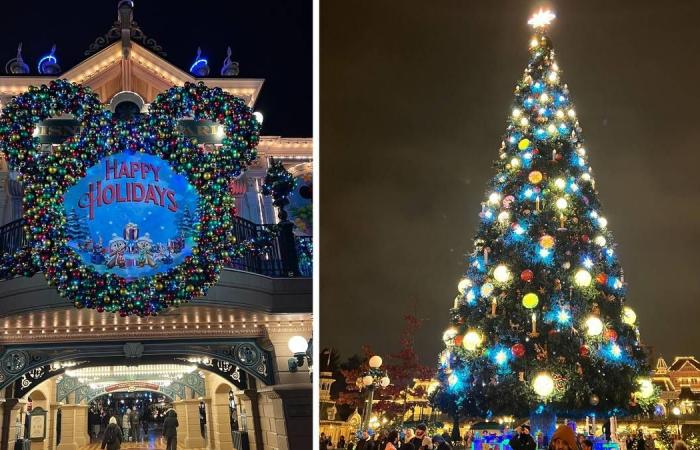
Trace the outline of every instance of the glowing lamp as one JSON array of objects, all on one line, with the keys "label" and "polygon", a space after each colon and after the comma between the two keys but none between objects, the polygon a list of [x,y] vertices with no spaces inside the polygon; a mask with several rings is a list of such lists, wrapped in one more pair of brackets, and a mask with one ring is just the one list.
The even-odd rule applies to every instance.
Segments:
[{"label": "glowing lamp", "polygon": [[471,280],[467,278],[462,278],[458,284],[458,292],[459,292],[463,294],[467,291],[466,290],[472,286],[472,284]]},{"label": "glowing lamp", "polygon": [[554,381],[550,374],[545,372],[542,372],[535,377],[532,384],[534,390],[536,394],[542,398],[546,398],[550,396],[554,391]]},{"label": "glowing lamp", "polygon": [[308,346],[308,342],[304,337],[300,336],[294,336],[289,339],[288,344],[288,348],[293,354],[306,353]]},{"label": "glowing lamp", "polygon": [[575,282],[577,286],[582,287],[586,287],[590,286],[592,279],[591,274],[587,270],[583,269],[579,269],[576,273],[574,277]]},{"label": "glowing lamp", "polygon": [[500,223],[505,223],[509,222],[510,218],[510,214],[506,211],[502,211],[497,217],[497,218]]},{"label": "glowing lamp", "polygon": [[529,20],[528,19],[528,24],[534,28],[538,28],[545,27],[551,23],[556,17],[550,10],[544,10],[540,9],[537,13],[533,14]]},{"label": "glowing lamp", "polygon": [[381,366],[383,361],[381,357],[377,355],[373,355],[369,360],[369,365],[370,367],[375,369],[380,367]]},{"label": "glowing lamp", "polygon": [[568,207],[568,203],[566,199],[562,197],[562,198],[557,199],[555,204],[558,209],[563,210],[567,208]]},{"label": "glowing lamp", "polygon": [[624,308],[623,306],[622,321],[625,323],[631,326],[635,324],[637,317],[635,312],[629,307],[625,306]]},{"label": "glowing lamp", "polygon": [[371,375],[367,375],[362,378],[362,382],[364,386],[369,386],[373,384],[374,380],[374,379]]},{"label": "glowing lamp", "polygon": [[508,357],[506,352],[503,350],[499,350],[496,354],[494,358],[497,364],[502,365],[507,362]]},{"label": "glowing lamp", "polygon": [[262,113],[258,111],[256,111],[252,113],[258,123],[262,125],[263,121],[264,121],[264,117]]},{"label": "glowing lamp", "polygon": [[499,282],[504,283],[510,280],[511,274],[507,266],[503,264],[499,264],[495,269],[493,273],[494,278]]},{"label": "glowing lamp", "polygon": [[607,219],[603,217],[601,217],[598,219],[598,223],[601,228],[606,228],[606,227],[608,223]]},{"label": "glowing lamp", "polygon": [[587,329],[587,336],[597,336],[601,334],[603,330],[604,326],[602,321],[597,316],[591,316],[586,320],[585,325]]},{"label": "glowing lamp", "polygon": [[482,339],[481,335],[477,332],[472,330],[466,333],[463,340],[463,346],[466,350],[470,351],[474,351],[481,345]]},{"label": "glowing lamp", "polygon": [[539,99],[541,103],[545,103],[549,101],[549,96],[546,92],[542,94],[541,95]]},{"label": "glowing lamp", "polygon": [[557,178],[554,182],[555,186],[559,189],[562,190],[566,187],[566,183],[564,179],[560,178]]},{"label": "glowing lamp", "polygon": [[383,387],[387,387],[390,383],[390,380],[388,376],[383,376],[380,381],[380,385]]},{"label": "glowing lamp", "polygon": [[594,237],[594,241],[598,246],[603,247],[605,246],[607,242],[605,238],[601,235]]},{"label": "glowing lamp", "polygon": [[512,112],[512,115],[515,119],[516,118],[520,117],[521,113],[522,113],[520,109],[516,108],[514,108]]},{"label": "glowing lamp", "polygon": [[520,166],[520,160],[517,158],[512,158],[510,162],[511,166],[514,168],[516,168]]},{"label": "glowing lamp", "polygon": [[521,118],[520,123],[521,126],[525,127],[529,125],[529,121],[526,117],[522,117],[524,118]]},{"label": "glowing lamp", "polygon": [[524,307],[528,309],[532,309],[536,307],[539,303],[539,299],[537,294],[531,292],[524,295],[522,299],[522,303]]}]

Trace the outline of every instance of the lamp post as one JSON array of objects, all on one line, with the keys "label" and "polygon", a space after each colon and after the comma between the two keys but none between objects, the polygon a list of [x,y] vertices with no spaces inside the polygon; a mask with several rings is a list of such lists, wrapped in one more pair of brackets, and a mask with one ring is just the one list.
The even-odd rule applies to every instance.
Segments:
[{"label": "lamp post", "polygon": [[382,358],[376,355],[369,358],[369,370],[363,373],[363,375],[357,379],[356,384],[361,389],[368,389],[367,400],[363,416],[362,430],[368,430],[371,413],[373,400],[374,390],[378,388],[385,388],[390,384],[390,380],[385,370],[379,368],[382,366]]},{"label": "lamp post", "polygon": [[678,439],[682,438],[681,437],[681,431],[679,421],[679,417],[681,413],[680,407],[676,406],[672,409],[672,412],[676,418],[677,426]]},{"label": "lamp post", "polygon": [[290,373],[294,373],[298,371],[298,367],[303,367],[305,359],[306,360],[309,368],[310,381],[312,381],[312,357],[313,353],[312,348],[312,337],[307,341],[303,336],[292,336],[288,342],[288,346],[294,357],[288,359],[288,366]]}]

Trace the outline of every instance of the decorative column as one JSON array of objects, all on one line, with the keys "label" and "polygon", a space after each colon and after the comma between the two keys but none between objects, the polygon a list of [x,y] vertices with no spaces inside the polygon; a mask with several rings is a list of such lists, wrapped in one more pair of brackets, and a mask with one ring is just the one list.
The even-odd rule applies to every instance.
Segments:
[{"label": "decorative column", "polygon": [[246,189],[245,192],[241,198],[241,203],[246,203],[240,205],[241,212],[246,212],[241,216],[255,223],[268,223],[261,208],[264,197],[260,191],[260,187],[261,183],[260,178],[254,176],[250,173],[246,173],[244,176],[244,181],[246,185]]},{"label": "decorative column", "polygon": [[212,416],[208,418],[211,436],[210,440],[212,447],[218,450],[233,450],[232,436],[229,412],[228,395],[224,400],[224,394],[212,394],[213,400],[206,400],[208,405],[211,405],[210,411]]},{"label": "decorative column", "polygon": [[188,399],[174,402],[172,403],[176,412],[179,424],[177,432],[178,442],[178,448],[182,448],[190,450],[201,449],[206,449],[207,445],[201,434],[199,416],[199,399]]},{"label": "decorative column", "polygon": [[269,386],[259,389],[260,422],[262,428],[264,450],[278,450],[312,448],[312,388],[310,383]]},{"label": "decorative column", "polygon": [[88,422],[87,417],[88,405],[67,404],[61,407],[61,441],[56,450],[77,450],[82,447],[90,444],[88,432]]},{"label": "decorative column", "polygon": [[262,450],[265,448],[263,444],[263,437],[261,429],[261,420],[258,402],[258,394],[256,389],[249,389],[235,392],[236,402],[239,406],[239,418],[240,430],[247,432],[251,450]]}]

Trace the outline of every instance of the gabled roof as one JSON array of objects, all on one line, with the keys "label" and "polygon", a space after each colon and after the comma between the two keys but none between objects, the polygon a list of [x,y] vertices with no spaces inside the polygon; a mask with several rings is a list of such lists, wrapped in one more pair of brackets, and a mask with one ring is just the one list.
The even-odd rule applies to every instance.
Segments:
[{"label": "gabled roof", "polygon": [[700,362],[693,356],[686,356],[682,357],[676,357],[671,365],[668,370],[671,371],[700,371]]}]

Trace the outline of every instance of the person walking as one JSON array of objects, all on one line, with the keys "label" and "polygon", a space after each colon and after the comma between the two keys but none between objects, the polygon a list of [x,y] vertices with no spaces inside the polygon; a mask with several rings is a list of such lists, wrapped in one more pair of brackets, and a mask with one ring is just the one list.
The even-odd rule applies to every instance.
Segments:
[{"label": "person walking", "polygon": [[339,449],[344,449],[346,448],[346,444],[345,437],[342,435],[341,435],[338,442],[337,447]]},{"label": "person walking", "polygon": [[397,430],[392,430],[388,435],[386,439],[386,443],[385,450],[397,450],[397,447],[399,439],[399,434]]},{"label": "person walking", "polygon": [[130,438],[130,416],[131,410],[127,409],[125,413],[122,417],[122,430],[124,439],[122,439],[126,442],[128,442]]},{"label": "person walking", "polygon": [[112,416],[110,419],[104,434],[101,446],[101,449],[112,450],[119,450],[121,446],[122,438],[122,434],[119,428],[116,417]]},{"label": "person walking", "polygon": [[405,433],[402,445],[401,445],[399,450],[415,450],[415,448],[411,442],[414,437],[415,437],[414,434],[413,429],[409,428],[405,431]]},{"label": "person walking", "polygon": [[[519,434],[510,441],[510,446],[515,450],[534,450],[538,447],[535,442],[530,433],[530,426],[525,424],[520,426],[520,430]],[[576,450],[575,448],[570,450]]]},{"label": "person walking", "polygon": [[177,418],[177,414],[174,409],[170,409],[167,414],[163,424],[163,435],[166,440],[166,450],[177,450],[177,428],[179,425]]}]

